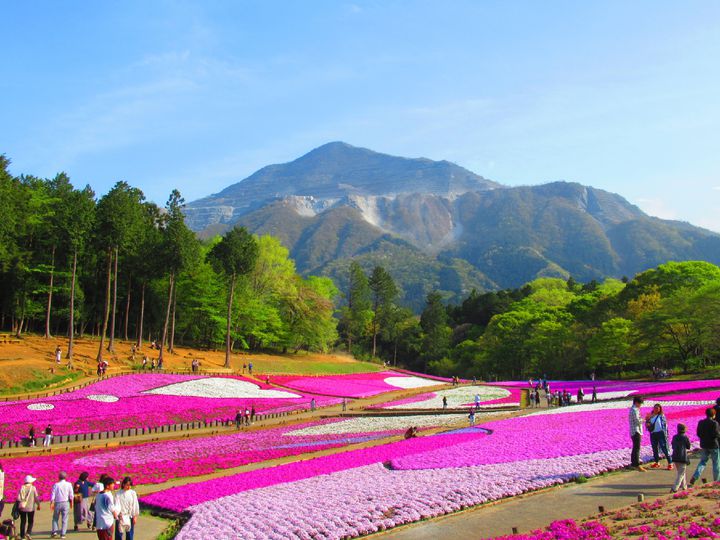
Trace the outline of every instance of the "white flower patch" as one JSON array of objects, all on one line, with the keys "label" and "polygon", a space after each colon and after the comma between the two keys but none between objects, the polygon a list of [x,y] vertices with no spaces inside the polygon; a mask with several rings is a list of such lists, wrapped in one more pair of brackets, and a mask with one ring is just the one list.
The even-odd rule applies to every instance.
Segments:
[{"label": "white flower patch", "polygon": [[437,386],[445,383],[441,381],[437,381],[411,376],[392,376],[384,379],[384,382],[389,385],[404,389],[411,389],[432,386]]},{"label": "white flower patch", "polygon": [[[474,403],[475,397],[477,394],[481,403],[485,401],[491,401],[504,398],[510,395],[510,392],[504,388],[491,386],[470,386],[468,387],[460,387],[436,392],[426,400],[390,406],[383,408],[390,409],[437,409],[442,408],[442,401],[443,397],[447,398],[448,408],[455,408]],[[498,404],[498,406],[506,406],[509,404]]]},{"label": "white flower patch", "polygon": [[[632,404],[628,401],[616,401],[612,402],[606,402],[586,403],[579,405],[566,406],[553,408],[531,413],[532,416],[539,415],[547,415],[571,413],[575,413],[614,409],[629,409]],[[663,407],[669,407],[693,405],[699,404],[700,405],[707,404],[704,402],[678,401],[662,401]],[[652,406],[652,400],[648,400],[642,407],[649,410]]]},{"label": "white flower patch", "polygon": [[85,397],[89,400],[98,402],[111,403],[116,402],[120,399],[116,396],[107,394],[92,394]]},{"label": "white flower patch", "polygon": [[35,403],[27,406],[27,409],[33,411],[38,411],[51,410],[55,408],[56,407],[52,404],[44,403]]},{"label": "white flower patch", "polygon": [[196,379],[168,385],[146,391],[143,393],[159,395],[211,398],[246,398],[250,399],[257,398],[292,399],[300,398],[300,395],[280,390],[261,389],[258,385],[243,380],[218,377],[211,377],[207,378]]},{"label": "white flower patch", "polygon": [[454,425],[466,419],[466,415],[460,414],[458,415],[420,415],[398,416],[374,416],[353,418],[333,423],[318,425],[284,433],[285,436],[305,436],[339,434],[380,432],[387,431],[404,430],[411,426],[422,428]]}]

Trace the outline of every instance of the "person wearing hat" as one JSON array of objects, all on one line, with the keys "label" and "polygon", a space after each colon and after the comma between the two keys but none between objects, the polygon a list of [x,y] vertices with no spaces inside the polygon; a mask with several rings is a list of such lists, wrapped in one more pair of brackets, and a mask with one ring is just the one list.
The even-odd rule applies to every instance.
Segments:
[{"label": "person wearing hat", "polygon": [[51,510],[53,511],[52,521],[51,538],[56,538],[59,534],[61,539],[66,538],[68,524],[70,512],[73,506],[74,492],[72,484],[66,480],[67,475],[63,470],[58,474],[59,480],[52,488],[50,503]]},{"label": "person wearing hat", "polygon": [[641,396],[635,396],[633,399],[633,403],[629,411],[629,422],[630,434],[632,442],[631,461],[631,466],[644,473],[647,470],[640,464],[640,451],[642,434],[643,422],[642,417],[640,412],[640,408],[644,401]]},{"label": "person wearing hat", "polygon": [[31,475],[27,475],[24,480],[24,483],[19,492],[17,499],[19,505],[21,525],[20,528],[20,538],[30,540],[34,523],[35,511],[40,509],[40,500],[37,490],[33,484],[37,480]]}]

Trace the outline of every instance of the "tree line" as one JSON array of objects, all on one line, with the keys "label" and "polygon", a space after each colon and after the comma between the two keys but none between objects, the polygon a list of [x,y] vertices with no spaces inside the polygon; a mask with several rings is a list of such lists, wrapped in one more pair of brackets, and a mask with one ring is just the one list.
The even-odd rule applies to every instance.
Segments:
[{"label": "tree line", "polygon": [[231,349],[297,349],[327,350],[337,340],[334,300],[338,292],[329,277],[299,277],[287,251],[274,236],[254,236],[243,228],[233,229],[221,237],[201,242],[185,224],[182,194],[173,189],[164,208],[146,200],[142,191],[124,182],[117,182],[108,193],[98,199],[90,186],[77,190],[63,172],[48,180],[26,175],[15,177],[8,172],[9,160],[0,155],[0,273],[0,329],[20,336],[29,330],[46,336],[61,335],[68,337],[67,358],[72,362],[74,337],[89,334],[99,337],[98,362],[106,352],[113,353],[116,339],[134,340],[139,347],[147,340],[157,341],[160,358],[180,343],[215,349],[225,343],[227,359]]}]

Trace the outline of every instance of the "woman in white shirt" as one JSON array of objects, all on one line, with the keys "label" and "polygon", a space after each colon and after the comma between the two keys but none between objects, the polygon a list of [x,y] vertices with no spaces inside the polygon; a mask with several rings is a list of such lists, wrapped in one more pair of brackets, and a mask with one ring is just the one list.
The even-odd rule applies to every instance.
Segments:
[{"label": "woman in white shirt", "polygon": [[134,540],[134,528],[140,512],[137,493],[132,489],[133,485],[130,477],[125,477],[121,484],[121,489],[115,493],[115,506],[118,516],[115,529],[115,540],[122,540],[124,532],[125,536],[125,540]]}]

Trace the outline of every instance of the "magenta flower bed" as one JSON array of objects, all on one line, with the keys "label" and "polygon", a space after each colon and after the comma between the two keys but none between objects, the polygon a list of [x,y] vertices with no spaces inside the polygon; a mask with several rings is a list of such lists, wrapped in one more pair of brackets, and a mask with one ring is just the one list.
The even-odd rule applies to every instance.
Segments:
[{"label": "magenta flower bed", "polygon": [[[512,462],[527,459],[543,459],[593,453],[627,448],[629,444],[628,425],[628,406],[620,408],[550,414],[536,414],[485,423],[482,427],[493,430],[491,447],[482,440],[473,440],[451,446],[440,447],[424,453],[398,457],[391,462],[394,469],[416,469],[460,467]],[[670,433],[675,433],[677,423],[686,423],[691,440],[694,440],[694,426],[704,415],[704,408],[695,406],[683,407],[668,407],[665,413],[668,419]],[[649,436],[644,432],[643,439],[649,445]],[[652,407],[643,407],[643,414],[648,413]]]},{"label": "magenta flower bed", "polygon": [[[217,382],[218,377],[204,377],[187,375],[135,374],[110,378],[73,392],[40,399],[5,402],[0,403],[0,414],[5,420],[0,429],[0,440],[15,440],[26,436],[30,425],[34,425],[38,436],[48,423],[53,427],[54,435],[63,435],[111,431],[132,428],[150,427],[201,420],[221,420],[232,419],[238,410],[254,407],[257,414],[304,409],[309,409],[311,397],[298,393],[295,398],[255,397],[197,397],[182,395],[159,395],[145,393],[149,391],[188,382],[213,380]],[[256,388],[260,397],[264,391],[277,392],[277,388],[239,377],[228,377],[220,379],[219,384],[223,381],[239,381]],[[318,407],[341,403],[339,399],[313,396]],[[87,396],[96,396],[118,398],[115,402],[93,401]],[[50,410],[31,410],[27,407],[50,406]]]},{"label": "magenta flower bed", "polygon": [[[276,376],[272,378],[272,382],[296,391],[331,396],[354,398],[368,397],[391,391],[395,391],[407,388],[416,388],[415,384],[430,386],[437,384],[442,384],[442,381],[435,381],[431,379],[410,376],[390,371],[382,372],[320,376]],[[397,382],[397,385],[389,384],[386,379]],[[404,381],[408,386],[402,386]]]},{"label": "magenta flower bed", "polygon": [[488,436],[484,430],[476,428],[473,432],[462,431],[456,434],[438,435],[405,440],[364,449],[355,450],[309,460],[282,465],[266,469],[261,469],[240,474],[174,488],[146,496],[142,498],[145,503],[177,511],[181,511],[193,505],[220,497],[240,492],[313,477],[387,461],[400,456],[422,452],[433,449],[440,445],[452,445]]},{"label": "magenta flower bed", "polygon": [[[587,398],[591,394],[593,386],[597,387],[598,392],[621,391],[644,394],[658,394],[671,392],[688,391],[710,388],[720,388],[720,380],[673,381],[665,382],[648,382],[626,381],[600,380],[593,381],[589,380],[580,380],[576,381],[549,381],[551,391],[566,390],[575,394],[579,388],[583,388]],[[488,384],[507,387],[529,388],[528,381],[504,381]]]},{"label": "magenta flower bed", "polygon": [[[443,391],[419,394],[402,399],[371,406],[372,409],[382,409],[395,408],[402,405],[418,404],[432,400],[438,409],[442,408],[442,398],[444,393],[455,391],[451,389]],[[505,389],[510,393],[507,396],[496,399],[480,399],[480,406],[488,406],[519,405],[521,397],[521,389],[516,387],[510,387]],[[475,405],[474,399],[473,398],[461,404],[460,407],[469,408]],[[458,389],[468,388],[463,386]],[[489,386],[484,384],[481,386]]]},{"label": "magenta flower bed", "polygon": [[400,430],[366,433],[311,435],[296,436],[289,433],[310,426],[336,422],[335,419],[256,431],[144,444],[129,447],[17,458],[6,458],[2,460],[6,476],[6,493],[13,493],[20,487],[22,479],[28,473],[38,478],[36,485],[41,493],[47,495],[55,482],[57,473],[64,469],[72,481],[83,471],[89,472],[92,479],[98,478],[101,473],[107,473],[116,478],[131,476],[136,484],[151,484],[160,483],[180,477],[189,477],[209,474],[215,471],[278,458],[345,446],[400,433]]},{"label": "magenta flower bed", "polygon": [[[178,535],[178,540],[194,540],[210,536],[278,539],[291,537],[306,538],[322,537],[339,538],[368,534],[406,523],[459,510],[466,507],[567,481],[579,475],[590,476],[627,465],[629,458],[629,436],[627,432],[627,405],[611,403],[563,409],[559,412],[507,419],[482,425],[495,430],[491,436],[483,435],[481,429],[469,434],[460,432],[405,441],[346,453],[176,488],[142,498],[145,502],[177,510],[190,508],[193,517]],[[692,427],[702,417],[703,407],[666,406],[671,428],[680,420]],[[642,459],[649,459],[649,450],[645,444]]]}]

